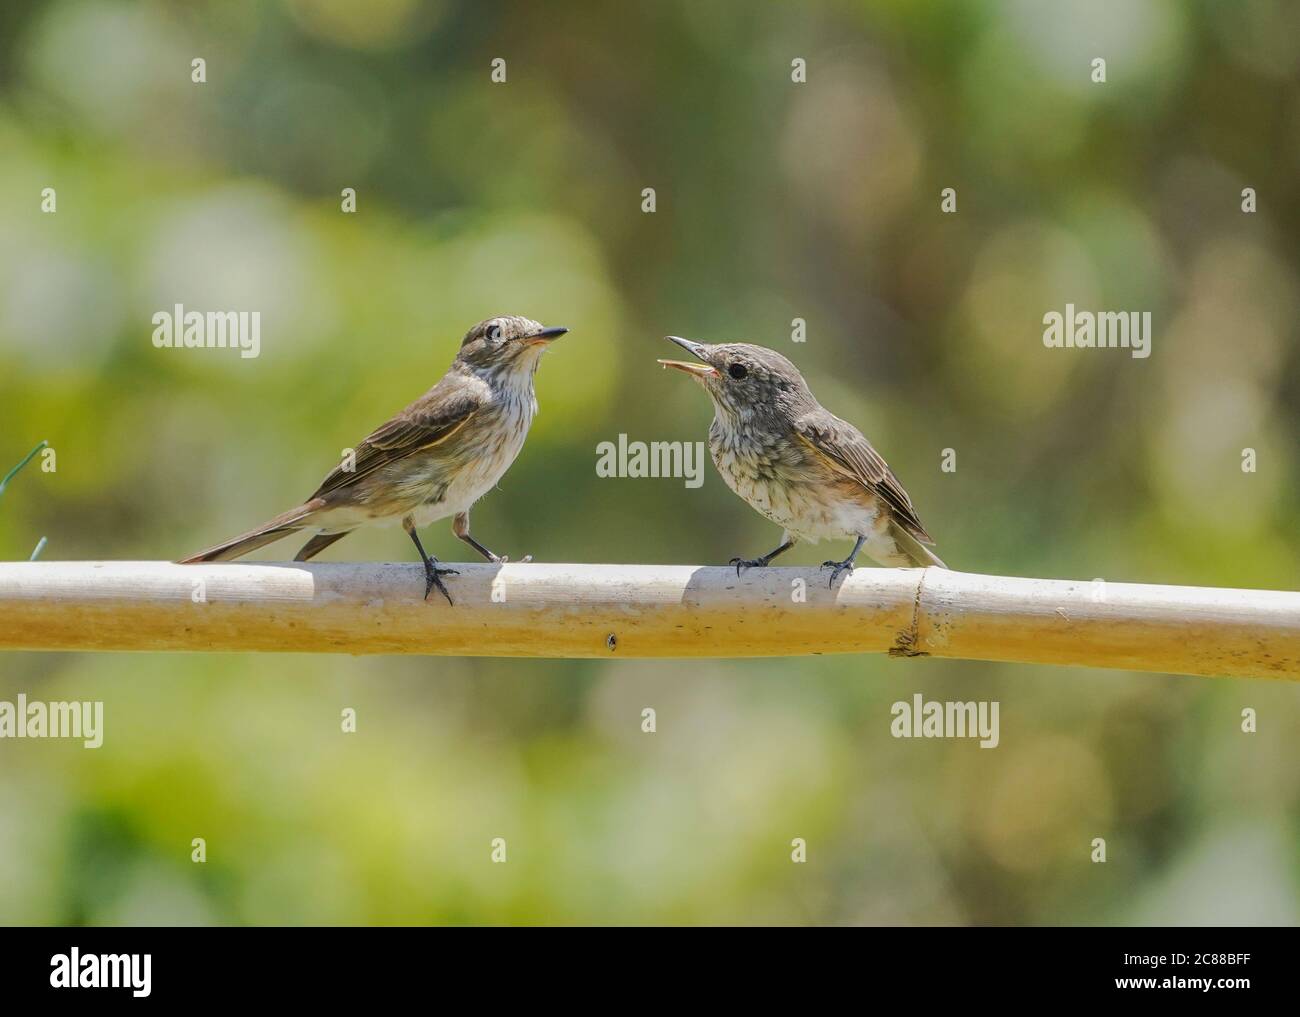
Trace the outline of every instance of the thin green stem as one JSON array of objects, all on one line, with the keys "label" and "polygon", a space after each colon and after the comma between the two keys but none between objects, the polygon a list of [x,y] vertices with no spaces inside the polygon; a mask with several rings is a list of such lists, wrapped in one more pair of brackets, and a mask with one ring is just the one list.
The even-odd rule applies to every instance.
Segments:
[{"label": "thin green stem", "polygon": [[2,495],[11,479],[39,452],[48,445],[48,441],[42,440],[39,444],[32,449],[14,468],[10,470],[0,482],[0,495]]}]

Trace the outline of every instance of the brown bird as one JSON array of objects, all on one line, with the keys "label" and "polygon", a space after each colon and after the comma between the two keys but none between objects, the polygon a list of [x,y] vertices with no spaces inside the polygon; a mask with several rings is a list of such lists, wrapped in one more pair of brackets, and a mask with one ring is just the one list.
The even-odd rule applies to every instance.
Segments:
[{"label": "brown bird", "polygon": [[766,566],[800,539],[847,538],[857,541],[846,560],[824,562],[822,568],[832,568],[831,585],[842,572],[853,570],[855,557],[862,550],[879,563],[892,566],[947,566],[924,545],[933,544],[901,483],[861,432],[820,405],[797,368],[783,354],[748,343],[706,344],[671,336],[670,340],[697,358],[695,362],[660,360],[661,364],[685,372],[699,382],[714,402],[715,416],[709,430],[709,447],[716,466],[729,487],[762,514],[785,529],[780,547],[755,559],[732,558],[738,574],[745,568]]},{"label": "brown bird", "polygon": [[485,492],[496,485],[521,450],[537,407],[533,381],[539,360],[551,341],[567,332],[564,327],[546,327],[524,317],[504,316],[482,321],[467,332],[451,368],[433,388],[370,434],[321,484],[307,500],[244,534],[182,560],[182,564],[230,560],[294,532],[314,533],[294,559],[306,561],[359,526],[400,521],[417,548],[426,573],[425,599],[435,587],[452,603],[441,576],[458,574],[442,567],[423,549],[416,528],[442,518],[453,517],[453,533],[493,563],[505,561],[470,536],[469,510]]}]

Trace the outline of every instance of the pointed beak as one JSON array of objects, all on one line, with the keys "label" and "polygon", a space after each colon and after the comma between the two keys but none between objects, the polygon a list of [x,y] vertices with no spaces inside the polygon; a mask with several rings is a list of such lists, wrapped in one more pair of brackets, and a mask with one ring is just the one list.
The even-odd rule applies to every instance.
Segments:
[{"label": "pointed beak", "polygon": [[531,345],[541,343],[548,343],[568,332],[568,327],[556,327],[544,328],[528,337],[526,341]]},{"label": "pointed beak", "polygon": [[707,361],[707,350],[704,345],[684,338],[673,336],[665,336],[670,340],[702,362],[689,362],[661,359],[657,362],[666,367],[670,367],[700,378],[717,375],[717,371]]}]

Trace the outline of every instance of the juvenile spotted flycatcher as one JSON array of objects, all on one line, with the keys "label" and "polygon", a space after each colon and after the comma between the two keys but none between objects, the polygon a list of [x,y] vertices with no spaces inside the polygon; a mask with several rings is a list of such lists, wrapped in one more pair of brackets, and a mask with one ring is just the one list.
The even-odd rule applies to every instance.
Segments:
[{"label": "juvenile spotted flycatcher", "polygon": [[822,538],[852,538],[856,542],[846,560],[825,562],[832,586],[841,573],[853,570],[855,557],[863,550],[878,563],[893,566],[947,566],[924,545],[933,545],[901,483],[861,432],[820,405],[797,368],[783,354],[744,342],[711,345],[671,336],[670,340],[697,358],[692,362],[660,360],[660,364],[683,371],[700,383],[714,403],[715,416],[709,430],[709,449],[720,474],[731,489],[763,515],[784,528],[781,546],[755,559],[732,558],[738,574],[744,569],[765,566],[799,540],[815,542]]},{"label": "juvenile spotted flycatcher", "polygon": [[321,484],[305,502],[237,537],[183,560],[183,564],[233,559],[294,532],[314,533],[294,560],[306,561],[359,526],[400,521],[417,548],[426,573],[425,599],[435,586],[452,603],[441,576],[457,574],[424,551],[416,529],[438,519],[453,517],[453,533],[493,563],[505,561],[470,536],[469,508],[499,481],[521,450],[537,407],[533,379],[540,359],[550,342],[568,331],[562,327],[547,327],[524,317],[504,316],[482,321],[467,332],[451,368],[433,388],[370,434]]}]

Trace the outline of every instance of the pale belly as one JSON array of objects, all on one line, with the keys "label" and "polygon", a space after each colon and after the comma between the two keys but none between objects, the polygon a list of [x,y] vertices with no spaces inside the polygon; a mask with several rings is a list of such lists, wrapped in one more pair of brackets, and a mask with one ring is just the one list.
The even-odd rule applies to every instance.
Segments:
[{"label": "pale belly", "polygon": [[887,549],[878,538],[880,515],[876,500],[864,490],[843,491],[843,482],[791,452],[783,457],[751,448],[732,448],[711,435],[711,453],[720,474],[729,487],[759,513],[780,526],[793,538],[814,543],[822,539],[842,539],[865,535],[870,543],[882,543],[881,552],[892,550],[892,539]]},{"label": "pale belly", "polygon": [[318,529],[322,532],[338,532],[362,525],[393,525],[410,515],[418,528],[467,511],[500,481],[523,447],[532,413],[521,420],[517,416],[508,427],[499,421],[472,434],[458,434],[446,445],[424,454],[418,453],[395,463],[358,482],[352,504],[341,505],[321,515]]},{"label": "pale belly", "polygon": [[[522,448],[526,430],[521,428],[516,441],[503,440],[490,454],[467,460],[443,483],[441,478],[437,487],[430,491],[413,511],[417,527],[434,521],[468,511],[477,501],[498,484]],[[449,477],[444,471],[441,477]]]},{"label": "pale belly", "polygon": [[785,483],[781,484],[747,475],[743,472],[724,472],[720,470],[729,487],[757,511],[797,539],[810,542],[872,534],[878,515],[875,505],[831,496],[809,485]]}]

